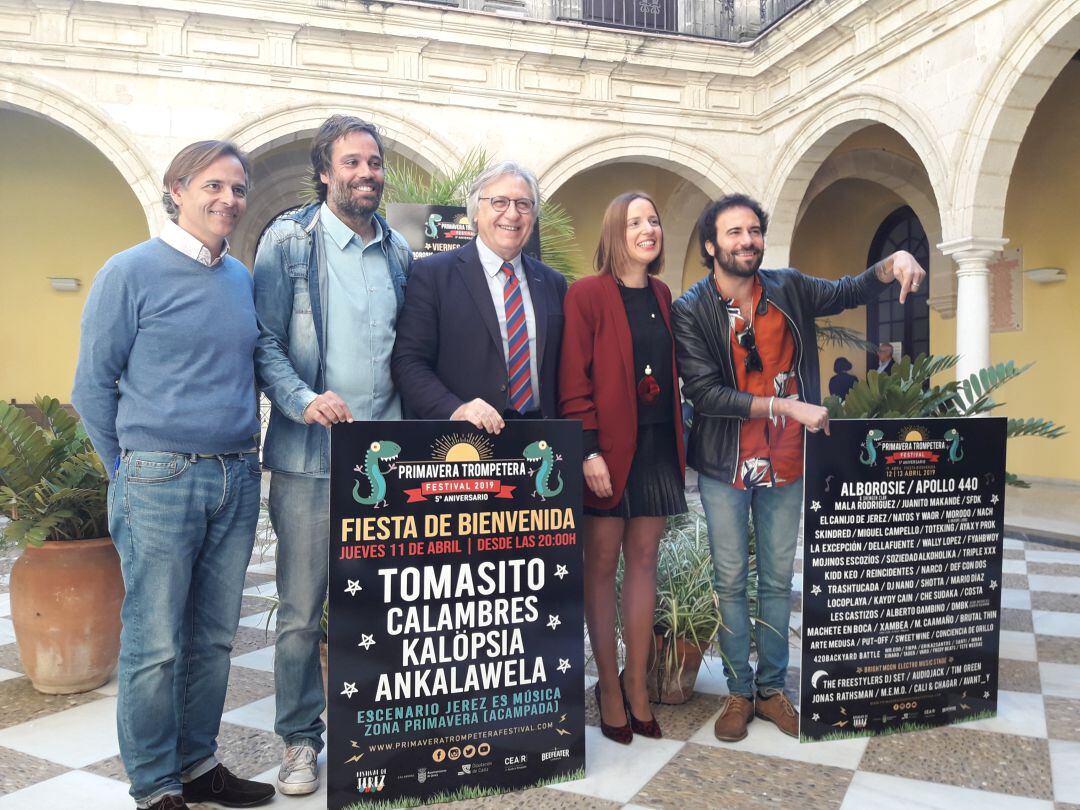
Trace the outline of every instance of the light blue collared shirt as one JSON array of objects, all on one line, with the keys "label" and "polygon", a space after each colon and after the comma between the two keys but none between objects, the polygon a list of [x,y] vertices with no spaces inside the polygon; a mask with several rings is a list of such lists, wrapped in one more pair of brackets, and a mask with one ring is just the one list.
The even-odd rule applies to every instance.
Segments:
[{"label": "light blue collared shirt", "polygon": [[[504,293],[506,276],[500,271],[504,260],[487,247],[479,236],[476,241],[479,256],[495,307],[495,311],[498,319],[504,355],[508,362],[509,354]],[[530,376],[534,409],[540,409],[540,395],[537,359],[537,336],[535,316],[521,254],[518,254],[511,262],[520,287],[525,313],[527,330],[529,338],[530,366]]]},{"label": "light blue collared shirt", "polygon": [[372,219],[376,234],[367,244],[324,203],[319,214],[327,269],[326,387],[339,395],[347,404],[354,418],[360,420],[401,419],[400,401],[391,381],[390,358],[395,338],[397,300],[382,244],[383,233],[379,221]]}]

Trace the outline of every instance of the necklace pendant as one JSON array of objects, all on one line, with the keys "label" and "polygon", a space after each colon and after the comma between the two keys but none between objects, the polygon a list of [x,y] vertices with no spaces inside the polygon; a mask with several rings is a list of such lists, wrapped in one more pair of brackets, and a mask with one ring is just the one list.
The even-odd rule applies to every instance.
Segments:
[{"label": "necklace pendant", "polygon": [[637,392],[639,400],[643,403],[647,404],[651,404],[657,401],[660,393],[660,388],[658,383],[652,375],[651,364],[647,364],[644,371],[644,375],[637,385]]}]

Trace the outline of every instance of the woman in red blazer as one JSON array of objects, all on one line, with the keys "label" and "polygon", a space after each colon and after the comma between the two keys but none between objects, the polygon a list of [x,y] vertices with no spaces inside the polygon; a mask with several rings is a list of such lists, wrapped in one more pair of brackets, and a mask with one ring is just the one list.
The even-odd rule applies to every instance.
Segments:
[{"label": "woman in red blazer", "polygon": [[[657,549],[668,515],[685,512],[684,481],[685,465],[678,380],[670,322],[671,293],[656,277],[663,269],[662,228],[654,201],[644,193],[634,192],[618,196],[606,209],[595,259],[596,275],[578,280],[568,290],[564,304],[565,321],[560,366],[560,415],[582,421],[584,433],[585,519],[585,613],[599,678],[595,691],[604,735],[621,743],[631,743],[634,733],[660,738],[662,732],[651,713],[646,686],[646,669],[653,636]],[[625,673],[617,675],[615,577],[620,551],[625,561],[621,608],[626,652]]]}]

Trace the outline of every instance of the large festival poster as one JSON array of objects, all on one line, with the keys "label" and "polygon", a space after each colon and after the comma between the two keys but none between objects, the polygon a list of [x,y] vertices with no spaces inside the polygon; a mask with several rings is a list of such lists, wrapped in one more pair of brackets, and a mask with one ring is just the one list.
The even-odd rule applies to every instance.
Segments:
[{"label": "large festival poster", "polygon": [[993,716],[997,711],[998,663],[1004,510],[1006,420],[1002,418],[919,419],[831,420],[830,434],[807,434],[805,462],[804,551],[800,735],[803,742],[915,730]]},{"label": "large festival poster", "polygon": [[516,420],[495,436],[452,421],[358,422],[334,425],[331,436],[331,541],[329,582],[328,805],[333,809],[472,798],[584,776],[584,672],[581,544],[578,535],[582,497],[581,431],[579,422]]}]

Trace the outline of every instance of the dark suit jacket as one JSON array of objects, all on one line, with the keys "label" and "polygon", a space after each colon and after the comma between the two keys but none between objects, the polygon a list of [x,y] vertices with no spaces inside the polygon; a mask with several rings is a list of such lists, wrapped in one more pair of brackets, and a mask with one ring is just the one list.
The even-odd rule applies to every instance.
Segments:
[{"label": "dark suit jacket", "polygon": [[[460,248],[428,257],[413,265],[407,284],[404,308],[398,318],[391,367],[393,382],[401,394],[406,418],[447,419],[462,403],[479,397],[501,412],[507,408],[508,376],[499,323],[474,240]],[[557,417],[557,375],[563,324],[562,302],[568,285],[563,277],[546,265],[523,254],[522,259],[535,316],[539,401],[544,418]]]},{"label": "dark suit jacket", "polygon": [[[585,505],[599,509],[611,509],[617,505],[623,493],[637,445],[637,382],[634,372],[633,345],[625,307],[614,278],[609,273],[579,279],[571,286],[565,301],[566,322],[560,367],[560,412],[564,419],[581,419],[583,430],[597,430],[600,448],[611,476],[613,495],[607,499],[599,499],[585,486]],[[672,379],[665,382],[674,389],[673,431],[681,470],[686,473],[678,379],[673,338],[672,343]],[[649,282],[660,305],[661,314],[670,333],[671,293],[663,282],[650,277]]]}]

